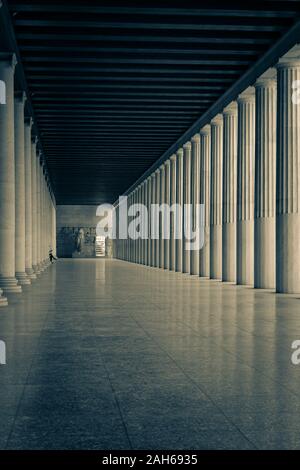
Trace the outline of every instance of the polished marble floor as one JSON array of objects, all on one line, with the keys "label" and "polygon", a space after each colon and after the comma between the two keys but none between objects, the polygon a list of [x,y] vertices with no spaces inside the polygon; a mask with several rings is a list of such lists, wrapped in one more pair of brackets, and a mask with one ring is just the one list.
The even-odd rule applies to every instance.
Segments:
[{"label": "polished marble floor", "polygon": [[10,297],[10,306],[0,309],[0,339],[7,343],[7,365],[0,365],[0,449],[300,449],[300,367],[291,363],[291,343],[300,337],[300,299],[270,292],[255,290],[113,260],[60,260],[21,294]]}]

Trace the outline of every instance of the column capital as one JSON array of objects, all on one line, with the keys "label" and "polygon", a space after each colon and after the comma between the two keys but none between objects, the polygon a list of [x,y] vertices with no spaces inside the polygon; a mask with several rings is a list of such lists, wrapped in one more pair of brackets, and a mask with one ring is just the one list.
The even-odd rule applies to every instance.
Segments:
[{"label": "column capital", "polygon": [[182,157],[183,155],[183,148],[179,148],[176,153],[178,157]]},{"label": "column capital", "polygon": [[155,171],[155,175],[159,174],[160,172],[160,168],[157,168]]},{"label": "column capital", "polygon": [[300,68],[300,45],[296,43],[296,45],[292,47],[289,51],[280,58],[277,64],[277,68]]},{"label": "column capital", "polygon": [[170,159],[167,159],[164,163],[164,167],[171,165],[170,164]]},{"label": "column capital", "polygon": [[259,77],[257,79],[254,85],[256,89],[257,88],[276,88],[277,86],[277,77],[276,68],[270,68]]},{"label": "column capital", "polygon": [[200,141],[200,134],[198,133],[194,135],[191,140],[192,142],[199,143]]},{"label": "column capital", "polygon": [[17,102],[18,100],[21,104],[25,105],[25,103],[27,99],[27,97],[25,91],[15,91],[14,93],[14,97]]},{"label": "column capital", "polygon": [[211,128],[210,124],[208,124],[204,126],[200,131],[200,136],[205,136],[210,135],[211,129]]},{"label": "column capital", "polygon": [[214,126],[219,126],[223,124],[223,117],[221,113],[217,114],[211,121],[211,125]]},{"label": "column capital", "polygon": [[170,160],[173,161],[177,160],[176,159],[176,154],[174,154],[170,156]]},{"label": "column capital", "polygon": [[237,114],[238,106],[236,101],[233,101],[223,109],[223,115],[230,116],[238,115]]},{"label": "column capital", "polygon": [[237,99],[238,103],[245,103],[254,102],[255,100],[255,87],[251,86],[250,86],[240,94]]},{"label": "column capital", "polygon": [[191,150],[191,142],[190,141],[186,142],[183,146],[183,149],[186,150]]},{"label": "column capital", "polygon": [[14,70],[17,64],[17,60],[16,55],[14,52],[0,52],[0,62],[3,61],[8,63],[13,69]]},{"label": "column capital", "polygon": [[159,170],[162,171],[165,169],[165,162],[159,166]]}]

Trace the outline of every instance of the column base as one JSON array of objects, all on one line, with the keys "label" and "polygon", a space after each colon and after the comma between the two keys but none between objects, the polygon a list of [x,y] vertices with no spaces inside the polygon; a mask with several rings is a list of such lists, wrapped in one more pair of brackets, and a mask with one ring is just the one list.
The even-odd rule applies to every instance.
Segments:
[{"label": "column base", "polygon": [[254,224],[254,283],[254,288],[271,289],[275,289],[275,230],[275,218],[269,218],[259,218],[255,219]]},{"label": "column base", "polygon": [[210,231],[210,279],[221,280],[222,278],[222,225],[212,225]]},{"label": "column base", "polygon": [[31,283],[30,279],[27,274],[26,272],[16,272],[16,279],[17,279],[19,284],[22,285],[30,285]]},{"label": "column base", "polygon": [[40,272],[39,267],[38,265],[33,265],[33,270],[36,275],[37,275],[41,274],[41,270]]},{"label": "column base", "polygon": [[237,237],[236,241],[237,245],[237,256],[236,260],[237,276],[236,280],[238,285],[251,286],[253,287],[254,283],[254,220],[244,220],[237,222]]},{"label": "column base", "polygon": [[236,283],[236,225],[233,221],[232,223],[224,223],[222,227],[222,280],[225,282],[229,282]]},{"label": "column base", "polygon": [[17,279],[14,277],[2,277],[1,275],[0,280],[0,285],[3,290],[4,293],[20,293],[22,292],[22,288],[21,287],[18,283]]},{"label": "column base", "polygon": [[43,263],[43,262],[41,262],[38,264],[38,268],[41,274],[45,269],[45,267]]},{"label": "column base", "polygon": [[32,268],[27,268],[26,271],[27,275],[30,280],[34,280],[38,278],[37,277]]},{"label": "column base", "polygon": [[0,307],[3,307],[8,306],[8,302],[6,297],[2,296],[2,292],[3,292],[1,288],[0,290]]},{"label": "column base", "polygon": [[276,218],[276,293],[295,294],[300,294],[300,276],[299,263],[300,247],[299,243],[300,223],[300,213],[294,213],[292,214],[279,214]]}]

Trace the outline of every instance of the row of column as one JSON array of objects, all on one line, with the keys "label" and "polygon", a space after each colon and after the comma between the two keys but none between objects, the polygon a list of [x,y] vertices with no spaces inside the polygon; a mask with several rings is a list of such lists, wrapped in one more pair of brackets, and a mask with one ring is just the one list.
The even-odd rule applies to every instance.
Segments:
[{"label": "row of column", "polygon": [[[203,230],[204,244],[200,250],[192,251],[186,250],[187,241],[184,236],[183,227],[190,222],[195,226],[195,215],[192,210],[191,221],[184,219],[184,212],[171,216],[169,240],[161,238],[162,220],[159,221],[159,239],[116,240],[116,254],[117,258],[147,265],[258,288],[269,288],[284,293],[300,293],[300,190],[300,108],[293,98],[295,80],[300,80],[300,60],[281,58],[276,69],[270,69],[205,126],[188,142],[173,155],[129,195],[128,205],[139,201],[147,206],[149,218],[151,204],[155,203],[204,205]],[[177,224],[181,237],[174,236],[175,216],[181,219]],[[158,227],[150,227],[153,233]]]},{"label": "row of column", "polygon": [[16,62],[14,54],[0,53],[0,78],[5,90],[5,102],[0,104],[0,306],[7,305],[6,294],[22,293],[22,287],[31,283],[49,264],[49,249],[55,250],[56,245],[55,210],[55,203],[43,159],[37,145],[37,140],[32,131],[32,119],[25,116],[25,108],[26,96],[24,92],[15,92],[14,87],[14,73]]}]

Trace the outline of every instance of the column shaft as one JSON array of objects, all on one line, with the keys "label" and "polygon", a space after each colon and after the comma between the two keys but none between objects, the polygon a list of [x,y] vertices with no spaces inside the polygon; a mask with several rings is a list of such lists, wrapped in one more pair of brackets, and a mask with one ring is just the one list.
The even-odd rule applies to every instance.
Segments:
[{"label": "column shaft", "polygon": [[15,56],[11,54],[0,54],[0,80],[5,83],[6,93],[6,103],[0,106],[0,208],[0,286],[5,293],[21,293],[21,287],[17,282],[15,275],[15,153],[14,130],[14,78]]},{"label": "column shaft", "polygon": [[213,279],[222,279],[222,186],[223,164],[223,118],[221,114],[218,114],[211,122],[211,199],[210,218],[211,222],[210,227],[210,277]]},{"label": "column shaft", "polygon": [[[197,230],[197,240],[200,236],[199,230],[201,230],[200,223],[200,215],[199,211],[200,197],[200,135],[196,134],[191,141],[192,145],[191,156],[191,195],[192,213],[191,228],[194,234]],[[200,261],[200,250],[198,249],[191,250],[191,254],[190,273],[194,275],[199,275]],[[196,239],[192,242],[194,243],[197,241]]]},{"label": "column shaft", "polygon": [[170,158],[170,205],[172,210],[170,212],[170,238],[169,261],[169,269],[175,272],[175,264],[176,266],[175,259],[176,254],[175,251],[176,246],[175,233],[175,214],[173,206],[176,204],[176,155],[172,155]]},{"label": "column shaft", "polygon": [[199,273],[201,277],[210,277],[210,173],[211,151],[211,129],[210,125],[207,125],[201,129],[200,134],[200,203],[204,205],[205,212],[204,217],[204,245],[200,252],[200,264]]},{"label": "column shaft", "polygon": [[15,234],[15,265],[16,277],[20,285],[27,285],[31,283],[25,271],[25,139],[24,116],[24,109],[26,97],[22,91],[15,94],[14,109],[15,144],[15,225],[16,229]]},{"label": "column shaft", "polygon": [[183,229],[183,216],[182,212],[183,196],[183,149],[179,149],[176,154],[176,204],[178,205],[178,209],[175,216],[175,248],[176,246],[175,255],[175,270],[178,272],[182,272],[182,263]]},{"label": "column shaft", "polygon": [[32,265],[32,175],[31,152],[31,132],[32,122],[31,118],[25,118],[25,134],[24,138],[25,142],[25,269],[28,276],[31,280],[36,279],[36,275],[33,270]]},{"label": "column shaft", "polygon": [[190,268],[191,252],[188,245],[190,243],[191,235],[191,212],[190,208],[191,204],[191,142],[187,142],[183,148],[183,212],[182,210],[183,218],[183,230],[182,253],[182,273],[190,273]]},{"label": "column shaft", "polygon": [[222,281],[236,282],[236,202],[237,180],[237,103],[233,102],[223,110],[223,211],[222,218],[223,222],[222,227]]},{"label": "column shaft", "polygon": [[278,80],[277,84],[278,90],[277,102],[278,106],[277,113],[277,134],[276,201],[276,291],[282,293],[300,293],[300,271],[299,267],[300,253],[300,245],[299,241],[300,227],[300,141],[299,137],[300,121],[300,106],[294,98],[293,83],[300,80],[300,59],[294,60],[282,59],[278,65]]},{"label": "column shaft", "polygon": [[164,216],[164,209],[163,209],[165,201],[165,167],[166,166],[162,165],[159,170],[160,170],[159,175],[159,205],[161,206],[162,210],[160,210],[159,215],[159,266],[160,268],[164,268],[164,221],[165,223]]},{"label": "column shaft", "polygon": [[271,69],[258,79],[255,85],[256,91],[256,130],[255,163],[255,206],[254,210],[255,214],[254,223],[254,287],[261,288],[275,288],[275,207],[276,203],[275,196],[275,176],[276,154],[276,70]]},{"label": "column shaft", "polygon": [[165,234],[164,243],[164,258],[163,265],[164,269],[169,269],[170,257],[170,220],[171,214],[169,217],[170,211],[169,213],[170,201],[170,160],[167,160],[164,165],[165,169],[164,170],[164,202],[166,206],[164,224],[164,230]]},{"label": "column shaft", "polygon": [[237,174],[237,284],[248,285],[253,286],[254,280],[254,195],[255,145],[255,93],[253,87],[250,87],[238,97],[238,151]]},{"label": "column shaft", "polygon": [[40,272],[38,268],[37,261],[37,168],[36,145],[36,139],[34,138],[32,139],[31,152],[32,176],[32,263],[35,274],[39,274]]}]

